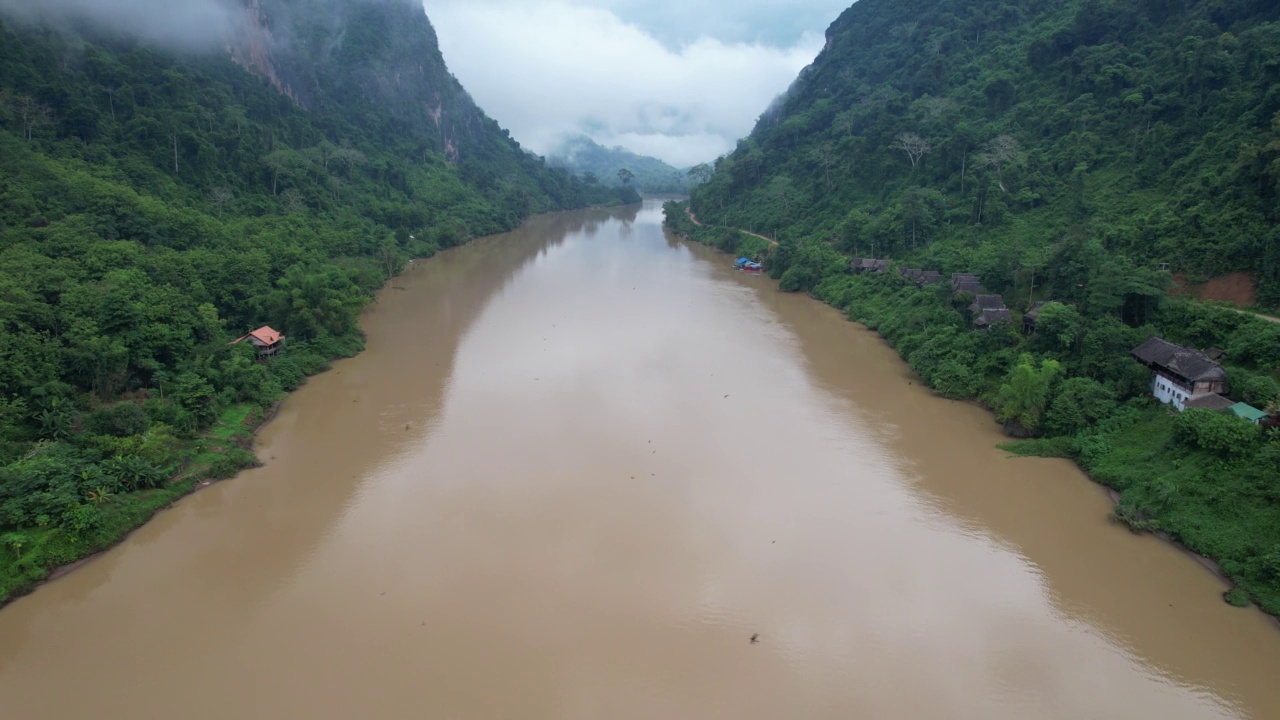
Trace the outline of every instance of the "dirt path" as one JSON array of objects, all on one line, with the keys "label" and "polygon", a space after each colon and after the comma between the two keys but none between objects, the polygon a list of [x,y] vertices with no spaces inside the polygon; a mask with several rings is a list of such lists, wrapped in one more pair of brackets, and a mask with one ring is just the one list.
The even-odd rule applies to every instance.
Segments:
[{"label": "dirt path", "polygon": [[[740,228],[731,228],[743,233],[763,240],[769,243],[771,247],[778,245],[777,241],[771,239],[765,236],[749,231],[744,230]],[[686,208],[686,212],[691,220],[695,225],[709,227],[728,227],[726,226],[706,226],[698,220],[691,208]]]},{"label": "dirt path", "polygon": [[1250,315],[1269,322],[1276,323],[1280,323],[1280,318],[1262,314],[1247,310],[1239,309],[1235,309],[1236,312],[1243,314]]}]

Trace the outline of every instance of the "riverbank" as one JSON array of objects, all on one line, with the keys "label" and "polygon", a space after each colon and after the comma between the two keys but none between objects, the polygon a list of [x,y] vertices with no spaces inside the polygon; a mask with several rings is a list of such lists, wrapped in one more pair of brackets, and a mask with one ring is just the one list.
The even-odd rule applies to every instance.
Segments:
[{"label": "riverbank", "polygon": [[42,584],[66,575],[119,544],[162,511],[193,492],[215,481],[233,477],[243,469],[257,465],[258,461],[250,450],[253,435],[270,417],[269,410],[241,403],[226,409],[211,428],[197,439],[186,443],[177,451],[186,457],[176,473],[157,487],[133,492],[95,495],[97,512],[93,523],[78,529],[52,525],[3,534],[5,549],[13,554],[0,563],[0,608],[38,588]]},{"label": "riverbank", "polygon": [[[1177,426],[1165,408],[1143,398],[1150,377],[1128,357],[1128,350],[1144,339],[1143,333],[1111,320],[1073,331],[1059,355],[1075,372],[1108,378],[1108,387],[1088,377],[1065,379],[1073,386],[1053,418],[1060,436],[1031,442],[1017,452],[1071,459],[1091,478],[1121,495],[1113,515],[1136,531],[1162,532],[1194,553],[1216,562],[1233,587],[1223,597],[1234,606],[1254,603],[1273,616],[1280,615],[1280,484],[1274,481],[1277,445],[1243,438],[1238,446],[1219,446]],[[850,276],[837,269],[813,284],[809,293],[878,333],[936,393],[952,399],[975,400],[994,412],[1005,375],[1027,348],[1053,355],[1052,336],[1034,340],[1046,345],[1026,348],[1022,337],[1008,325],[982,332],[968,330],[963,315],[932,290],[901,281],[894,273],[881,276]],[[680,236],[738,254],[750,240],[738,231],[695,226],[681,207],[667,213],[669,227]],[[1087,348],[1088,356],[1078,355],[1078,348]]]}]

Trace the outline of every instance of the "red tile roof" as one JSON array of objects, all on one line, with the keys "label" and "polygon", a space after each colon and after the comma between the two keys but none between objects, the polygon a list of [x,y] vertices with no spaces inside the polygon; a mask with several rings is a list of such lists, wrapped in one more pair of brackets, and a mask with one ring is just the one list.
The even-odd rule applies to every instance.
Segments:
[{"label": "red tile roof", "polygon": [[275,330],[269,326],[264,326],[250,333],[245,337],[251,337],[268,346],[275,344],[284,339],[284,335]]}]

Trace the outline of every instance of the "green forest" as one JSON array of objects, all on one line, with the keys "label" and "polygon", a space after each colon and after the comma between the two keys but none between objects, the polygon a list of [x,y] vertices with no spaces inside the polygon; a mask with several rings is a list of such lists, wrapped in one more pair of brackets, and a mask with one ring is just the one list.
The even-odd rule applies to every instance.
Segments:
[{"label": "green forest", "polygon": [[[308,68],[287,94],[225,55],[179,56],[113,37],[0,23],[0,603],[44,577],[50,569],[105,547],[203,480],[230,476],[255,461],[246,448],[266,408],[335,358],[361,350],[358,316],[375,291],[410,258],[426,257],[474,237],[510,229],[535,212],[640,201],[634,189],[591,186],[527,153],[476,107],[443,65],[428,18],[410,3],[336,3],[347,10],[339,25],[304,2],[277,2],[276,31],[289,21],[298,30],[295,45],[274,50],[280,78],[294,65]],[[252,346],[232,341],[268,323],[288,336],[283,353],[260,363]],[[399,57],[425,73],[415,86],[377,90]],[[419,97],[439,108],[436,118],[396,104]]]},{"label": "green forest", "polygon": [[[1020,441],[1008,446],[1015,453],[1069,457],[1121,496],[1114,515],[1136,530],[1159,532],[1218,562],[1234,585],[1226,600],[1280,614],[1280,441],[1236,416],[1196,410],[1174,415],[1150,398],[1151,373],[1128,353],[1153,334],[1193,347],[1222,349],[1230,398],[1279,412],[1280,325],[1227,307],[1172,295],[1175,272],[1194,282],[1237,270],[1254,274],[1260,306],[1280,305],[1280,203],[1280,7],[1248,0],[1030,3],[860,0],[830,27],[827,47],[733,153],[716,161],[714,175],[684,203],[667,204],[667,222],[674,232],[740,255],[761,257],[784,291],[808,292],[879,332],[938,394],[981,401]],[[975,274],[1015,312],[1013,322],[974,330],[970,293],[955,297],[948,283],[922,287],[897,272],[906,267]],[[852,274],[854,256],[891,259],[889,273]],[[1020,313],[1044,301],[1033,334],[1024,332]],[[776,248],[733,228],[763,233],[779,240]]]}]

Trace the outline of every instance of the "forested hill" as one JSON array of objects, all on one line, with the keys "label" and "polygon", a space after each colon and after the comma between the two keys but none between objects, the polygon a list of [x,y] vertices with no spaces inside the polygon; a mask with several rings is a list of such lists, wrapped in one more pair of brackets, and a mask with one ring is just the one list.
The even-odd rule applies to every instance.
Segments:
[{"label": "forested hill", "polygon": [[[588,137],[580,135],[566,139],[556,151],[548,155],[548,165],[565,168],[589,182],[595,181],[605,185],[629,184],[644,192],[686,194],[696,184],[687,171],[682,171],[657,158],[639,155],[619,147],[607,148],[598,144]],[[619,175],[624,170],[630,175]]]},{"label": "forested hill", "polygon": [[717,162],[714,179],[692,195],[700,219],[772,233],[791,241],[835,239],[845,254],[912,259],[941,270],[979,272],[994,290],[1009,290],[1021,268],[1094,268],[1105,248],[1114,274],[1150,285],[1162,264],[1194,281],[1237,270],[1255,273],[1261,304],[1280,305],[1280,5],[1268,0],[1029,0],[859,0],[828,29],[826,48],[732,154]]},{"label": "forested hill", "polygon": [[[446,68],[421,5],[405,0],[235,0],[230,7],[233,35],[179,52],[166,37],[139,39],[103,29],[104,9],[92,4],[6,5],[23,18],[0,15],[0,547],[0,601],[60,564],[104,546],[202,478],[227,476],[252,459],[234,443],[244,420],[338,356],[359,350],[358,312],[376,290],[412,256],[426,256],[475,236],[510,229],[533,212],[640,200],[633,190],[589,186],[524,151],[474,104]],[[268,323],[287,335],[285,350],[269,362],[256,362],[254,347],[230,342]],[[99,11],[94,25],[74,15],[41,24],[62,6]],[[203,445],[197,440],[209,428],[222,441]],[[185,27],[181,37],[198,37],[202,28]]]}]

